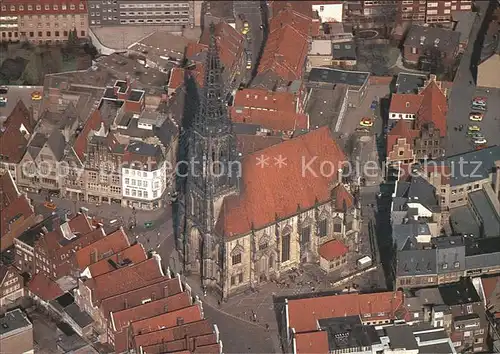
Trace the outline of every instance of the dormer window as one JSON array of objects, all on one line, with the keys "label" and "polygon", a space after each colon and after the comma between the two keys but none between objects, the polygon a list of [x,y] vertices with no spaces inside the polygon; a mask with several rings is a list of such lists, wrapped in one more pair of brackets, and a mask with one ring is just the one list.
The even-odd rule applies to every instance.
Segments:
[{"label": "dormer window", "polygon": [[456,268],[459,268],[460,264],[460,262],[456,261],[454,264],[455,269]]},{"label": "dormer window", "polygon": [[448,268],[448,264],[446,263],[445,263],[442,265],[443,269],[447,269]]}]

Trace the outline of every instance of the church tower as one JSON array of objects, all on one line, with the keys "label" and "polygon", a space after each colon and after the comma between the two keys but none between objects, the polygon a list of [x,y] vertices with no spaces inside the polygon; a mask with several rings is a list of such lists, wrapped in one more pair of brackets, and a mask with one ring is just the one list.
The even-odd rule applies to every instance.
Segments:
[{"label": "church tower", "polygon": [[204,87],[200,90],[199,109],[195,116],[189,139],[189,166],[185,204],[185,215],[186,221],[183,238],[184,244],[183,250],[184,267],[187,272],[200,274],[203,284],[210,287],[218,287],[221,291],[224,245],[223,236],[214,234],[214,228],[222,202],[224,197],[238,192],[240,168],[234,135],[225,100],[225,93],[223,87],[222,70],[218,53],[215,35],[215,26],[210,24],[210,41],[205,66]]}]

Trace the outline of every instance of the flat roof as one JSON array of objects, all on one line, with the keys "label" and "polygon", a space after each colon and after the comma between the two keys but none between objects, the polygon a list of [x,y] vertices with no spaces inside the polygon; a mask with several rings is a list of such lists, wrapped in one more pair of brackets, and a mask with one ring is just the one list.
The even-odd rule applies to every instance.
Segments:
[{"label": "flat roof", "polygon": [[414,94],[418,93],[418,89],[424,86],[425,82],[427,79],[426,75],[402,72],[398,74],[396,84],[396,92],[401,94],[405,93],[414,93]]},{"label": "flat roof", "polygon": [[346,84],[350,86],[361,86],[365,85],[370,75],[370,72],[352,71],[335,69],[327,68],[312,68],[309,74],[308,83],[331,84],[333,85],[338,84]]},{"label": "flat roof", "polygon": [[484,237],[491,237],[500,236],[500,218],[498,214],[488,196],[485,190],[480,190],[469,193],[469,199],[471,203],[473,208],[479,215],[481,221],[481,225],[482,231]]},{"label": "flat roof", "polygon": [[8,335],[8,333],[25,327],[31,327],[32,324],[24,313],[19,309],[15,309],[15,310],[7,312],[4,316],[0,317],[0,338],[5,335]]},{"label": "flat roof", "polygon": [[460,234],[469,236],[472,235],[475,237],[479,237],[480,233],[480,227],[476,220],[472,211],[469,206],[461,206],[450,210],[450,223],[453,230],[456,234]]}]

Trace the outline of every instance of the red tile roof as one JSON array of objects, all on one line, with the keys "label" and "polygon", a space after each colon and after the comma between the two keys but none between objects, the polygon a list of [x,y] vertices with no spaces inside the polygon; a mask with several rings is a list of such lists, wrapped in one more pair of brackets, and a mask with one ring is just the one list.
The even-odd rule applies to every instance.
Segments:
[{"label": "red tile roof", "polygon": [[284,140],[279,136],[268,136],[250,135],[246,135],[240,134],[236,136],[237,144],[237,151],[241,153],[243,157],[244,156],[248,155],[267,148],[280,143]]},{"label": "red tile roof", "polygon": [[130,264],[136,264],[146,260],[147,256],[146,252],[142,244],[138,243],[134,245],[127,248],[108,257],[104,258],[99,261],[88,266],[88,271],[92,277],[96,277],[101,275],[115,270],[114,266],[109,262],[112,261],[116,264],[126,260],[130,261]]},{"label": "red tile roof", "polygon": [[435,127],[440,130],[440,137],[447,137],[446,129],[447,125],[446,121],[446,117],[448,109],[446,97],[435,81],[430,81],[420,94],[422,97],[422,102],[417,114],[417,123],[419,127],[426,123],[433,123]]},{"label": "red tile roof", "polygon": [[207,319],[189,323],[171,328],[168,328],[140,335],[136,335],[134,338],[135,345],[137,349],[143,347],[161,343],[166,343],[188,337],[207,335],[213,333],[213,328]]},{"label": "red tile roof", "polygon": [[94,303],[96,303],[103,299],[145,286],[149,282],[153,280],[158,280],[163,277],[161,269],[155,257],[131,266],[120,268],[112,272],[106,273],[95,278],[93,278],[85,282],[92,290],[92,299]]},{"label": "red tile roof", "polygon": [[299,13],[304,16],[306,16],[312,19],[313,15],[312,5],[310,1],[295,1],[277,0],[269,1],[268,5],[272,13],[272,16],[275,17],[282,11],[291,9]]},{"label": "red tile roof", "polygon": [[145,299],[150,299],[155,296],[158,298],[176,295],[182,292],[182,286],[179,278],[175,278],[171,279],[165,276],[159,279],[154,279],[146,283],[143,287],[132,289],[123,293],[108,297],[102,301],[100,306],[102,312],[108,320],[110,312],[117,312],[123,310],[127,307],[132,307],[141,305]]},{"label": "red tile roof", "polygon": [[322,244],[319,249],[319,253],[321,257],[328,261],[331,261],[335,259],[343,256],[347,254],[348,250],[348,248],[341,242],[337,240],[332,240],[330,241]]},{"label": "red tile roof", "polygon": [[0,176],[0,206],[3,208],[7,207],[11,203],[18,198],[20,194],[10,172],[7,172]]},{"label": "red tile roof", "polygon": [[202,313],[199,305],[196,304],[191,306],[173,311],[169,311],[156,316],[136,321],[131,324],[131,334],[133,335],[144,334],[157,331],[166,328],[172,328],[177,326],[181,323],[177,322],[181,319],[185,322],[181,324],[193,323],[202,319]]},{"label": "red tile roof", "polygon": [[[215,25],[215,31],[216,41],[219,53],[220,61],[227,70],[231,70],[236,69],[240,57],[242,57],[245,44],[244,38],[242,34],[234,28],[230,26],[227,22],[221,21]],[[208,48],[209,40],[209,31],[204,31],[200,39],[200,43],[204,45]]]},{"label": "red tile roof", "polygon": [[294,94],[289,92],[275,92],[262,89],[256,89],[250,88],[248,89],[238,90],[235,95],[233,107],[242,108],[259,108],[272,111],[278,111],[290,113],[296,113],[296,98]]},{"label": "red tile roof", "polygon": [[419,94],[393,94],[392,97],[389,111],[393,113],[412,114],[416,115],[416,128],[419,129],[422,125],[433,122],[435,126],[439,130],[442,137],[446,136],[446,129],[447,101],[445,94],[439,87],[435,80],[431,80]]},{"label": "red tile roof", "polygon": [[235,107],[231,107],[230,115],[232,122],[259,125],[263,128],[271,130],[275,132],[285,132],[289,131],[292,132],[296,130],[307,130],[309,127],[309,118],[307,114],[295,113],[291,113],[280,111],[277,112],[273,111],[268,111],[253,109],[240,109]]},{"label": "red tile roof", "polygon": [[[154,317],[165,312],[174,312],[183,308],[188,308],[191,304],[191,299],[189,293],[183,291],[182,293],[167,297],[162,298],[158,300],[149,302],[141,305],[125,309],[111,314],[112,322],[115,331],[120,331],[131,323]],[[141,326],[140,322],[138,322],[137,326]]]},{"label": "red tile roof", "polygon": [[4,236],[4,235],[10,231],[10,225],[21,218],[25,220],[34,214],[33,210],[28,199],[23,195],[21,195],[11,202],[7,207],[3,207],[0,212],[0,237]]},{"label": "red tile roof", "polygon": [[296,343],[295,342],[296,348],[295,352],[298,354],[321,354],[328,353],[329,351],[328,336],[326,331],[317,331],[315,332],[303,333],[299,333],[294,336]]},{"label": "red tile roof", "polygon": [[121,251],[130,246],[130,244],[127,236],[124,232],[122,227],[114,232],[83,248],[77,251],[75,255],[77,268],[81,271],[83,270],[91,264],[96,262],[113,254]]},{"label": "red tile roof", "polygon": [[37,273],[33,278],[28,285],[28,290],[35,295],[41,299],[47,302],[55,299],[58,297],[63,295],[64,293],[57,283],[47,277],[42,273]]},{"label": "red tile roof", "polygon": [[259,63],[258,71],[259,75],[268,71],[273,72],[284,80],[288,81],[292,81],[301,79],[304,71],[304,65],[309,49],[308,38],[293,27],[289,25],[285,25],[281,28],[277,29],[269,34],[261,59]]},{"label": "red tile roof", "polygon": [[75,141],[73,149],[80,160],[84,162],[84,153],[86,152],[88,141],[88,136],[92,130],[97,131],[100,127],[103,122],[100,111],[96,109],[91,115],[89,119]]},{"label": "red tile roof", "polygon": [[[299,207],[303,210],[310,209],[317,203],[324,203],[331,199],[331,183],[337,179],[338,169],[342,167],[346,160],[345,154],[333,139],[327,126],[312,132],[270,147],[243,158],[241,162],[242,166],[242,183],[245,187],[239,197],[225,197],[216,226],[217,232],[226,237],[230,237],[247,233],[253,228],[258,229],[275,222],[276,218],[285,218],[296,213]],[[258,163],[264,158],[267,164]],[[282,162],[281,166],[276,159]]]},{"label": "red tile roof", "polygon": [[308,332],[317,330],[317,320],[327,318],[364,315],[370,315],[370,317],[363,316],[363,321],[371,318],[390,319],[395,319],[397,316],[396,311],[404,309],[404,297],[401,291],[396,292],[386,292],[366,294],[353,293],[293,300],[288,300],[289,327],[295,329],[296,333]]},{"label": "red tile roof", "polygon": [[220,345],[217,341],[217,336],[213,333],[210,334],[185,338],[173,341],[156,344],[142,347],[144,353],[153,354],[161,354],[166,352],[173,353],[207,353],[216,354],[220,353]]},{"label": "red tile roof", "polygon": [[500,308],[500,275],[495,277],[485,278],[481,278],[482,285],[485,298],[485,305],[488,307],[492,306],[495,307]]},{"label": "red tile roof", "polygon": [[208,49],[209,48],[205,45],[200,43],[190,42],[187,46],[185,52],[185,56],[188,60],[189,59],[198,54]]},{"label": "red tile roof", "polygon": [[396,93],[392,95],[390,105],[389,112],[393,113],[412,114],[416,115],[421,105],[423,97],[421,95],[413,94],[398,94]]},{"label": "red tile roof", "polygon": [[353,195],[349,192],[343,184],[339,184],[333,189],[332,194],[335,199],[335,210],[344,212],[345,210],[343,209],[349,209],[353,207],[354,203],[354,199]]},{"label": "red tile roof", "polygon": [[390,131],[387,136],[387,155],[391,152],[398,139],[405,138],[407,143],[413,146],[414,142],[414,138],[418,137],[419,131],[412,129],[412,122],[401,119],[396,124]]},{"label": "red tile roof", "polygon": [[203,87],[204,82],[204,67],[201,63],[197,63],[193,69],[186,70],[182,68],[178,67],[173,68],[170,73],[170,77],[168,83],[168,89],[175,90],[184,84],[186,77],[186,73],[193,78],[197,83],[199,87]]},{"label": "red tile roof", "polygon": [[36,123],[31,114],[22,101],[20,99],[8,117],[3,124],[3,128],[0,131],[0,156],[2,156],[2,161],[8,163],[19,163],[24,155],[30,138],[34,131]]},{"label": "red tile roof", "polygon": [[[273,16],[269,23],[269,34],[287,25],[294,27],[300,33],[307,37],[315,36],[319,35],[320,27],[321,25],[319,20],[315,20],[308,14],[303,11],[301,7],[305,5],[299,3],[307,3],[307,1],[299,2],[301,1],[294,1],[292,5],[293,6],[285,7],[278,12],[273,11]],[[308,6],[311,13],[312,13],[312,6],[309,2]]]}]

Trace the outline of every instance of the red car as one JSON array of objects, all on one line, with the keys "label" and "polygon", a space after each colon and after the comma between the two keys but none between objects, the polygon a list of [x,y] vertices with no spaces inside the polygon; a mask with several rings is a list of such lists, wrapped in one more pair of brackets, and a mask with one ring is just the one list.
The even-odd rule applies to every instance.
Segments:
[{"label": "red car", "polygon": [[476,145],[475,150],[479,150],[489,147],[485,144],[478,144],[480,145]]}]

